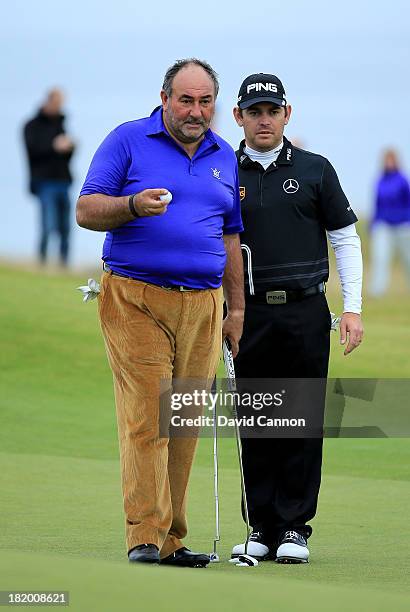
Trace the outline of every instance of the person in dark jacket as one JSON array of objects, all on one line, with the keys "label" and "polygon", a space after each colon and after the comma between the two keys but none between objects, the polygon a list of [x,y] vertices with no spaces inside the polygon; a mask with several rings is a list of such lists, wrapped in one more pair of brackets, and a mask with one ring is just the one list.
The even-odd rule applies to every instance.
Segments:
[{"label": "person in dark jacket", "polygon": [[397,153],[393,149],[384,151],[382,173],[377,182],[375,209],[371,225],[372,263],[370,289],[371,295],[375,297],[381,296],[386,292],[390,276],[390,270],[393,253],[396,248],[404,266],[410,287],[410,187],[409,182],[400,167]]},{"label": "person in dark jacket", "polygon": [[72,180],[69,165],[75,146],[73,140],[65,133],[64,124],[64,116],[61,111],[64,101],[63,93],[58,89],[51,89],[48,94],[46,100],[34,118],[27,122],[24,127],[24,140],[27,152],[30,172],[30,191],[38,198],[40,205],[40,237],[38,249],[39,258],[41,263],[46,262],[49,237],[54,232],[58,232],[60,240],[60,261],[62,265],[67,265],[69,250],[70,204],[68,190]]}]

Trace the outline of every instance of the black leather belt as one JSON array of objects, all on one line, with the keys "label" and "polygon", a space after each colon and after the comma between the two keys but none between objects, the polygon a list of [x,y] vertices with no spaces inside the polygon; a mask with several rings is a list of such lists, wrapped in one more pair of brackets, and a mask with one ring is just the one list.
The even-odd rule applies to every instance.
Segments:
[{"label": "black leather belt", "polygon": [[[173,291],[187,292],[194,291],[198,291],[201,289],[195,289],[183,286],[162,286],[156,285],[152,283],[147,283],[154,286],[159,287],[166,290]],[[141,282],[145,282],[130,276],[114,271],[104,262],[103,265],[103,270],[108,273],[112,275],[133,280],[138,280]]]},{"label": "black leather belt", "polygon": [[325,292],[325,283],[321,283],[303,290],[269,290],[261,292],[256,292],[255,295],[246,295],[246,302],[251,303],[261,303],[273,305],[278,304],[285,304],[289,302],[301,301],[306,298]]}]

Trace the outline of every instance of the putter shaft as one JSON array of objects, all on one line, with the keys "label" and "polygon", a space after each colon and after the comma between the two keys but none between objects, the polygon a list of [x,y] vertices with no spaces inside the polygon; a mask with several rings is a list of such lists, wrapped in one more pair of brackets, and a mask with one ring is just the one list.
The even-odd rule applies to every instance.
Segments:
[{"label": "putter shaft", "polygon": [[[243,508],[245,517],[246,529],[246,536],[244,554],[247,554],[249,538],[251,533],[248,508],[244,474],[242,456],[242,446],[238,421],[238,416],[235,399],[235,395],[233,395],[233,404],[232,409],[234,420],[235,433],[240,473],[242,500]],[[230,346],[226,338],[223,343],[223,355],[228,382],[230,391],[234,394],[237,390],[233,356]]]}]

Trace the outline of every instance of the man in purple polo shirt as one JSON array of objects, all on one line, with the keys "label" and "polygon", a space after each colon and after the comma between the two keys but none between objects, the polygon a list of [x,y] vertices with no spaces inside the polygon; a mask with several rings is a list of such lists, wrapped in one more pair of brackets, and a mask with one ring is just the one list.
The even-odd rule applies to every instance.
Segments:
[{"label": "man in purple polo shirt", "polygon": [[[214,112],[218,86],[217,75],[206,62],[190,59],[177,61],[166,73],[161,94],[162,106],[155,109],[150,117],[122,124],[109,134],[95,154],[77,204],[77,220],[80,226],[107,233],[103,251],[104,270],[99,298],[99,313],[108,356],[113,373],[117,415],[128,556],[130,561],[194,567],[208,565],[209,557],[186,548],[181,541],[187,534],[186,511],[187,486],[197,439],[182,437],[168,439],[158,436],[160,379],[201,379],[211,382],[216,373],[223,335],[228,337],[236,355],[242,330],[244,310],[242,259],[238,234],[242,231],[236,158],[231,147],[209,129]],[[228,314],[222,324],[223,292]],[[161,200],[169,191],[172,195],[171,203]]]}]

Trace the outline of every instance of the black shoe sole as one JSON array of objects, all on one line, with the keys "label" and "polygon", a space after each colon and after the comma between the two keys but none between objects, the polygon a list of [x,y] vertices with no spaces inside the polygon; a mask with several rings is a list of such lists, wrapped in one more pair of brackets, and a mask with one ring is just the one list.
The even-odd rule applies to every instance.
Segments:
[{"label": "black shoe sole", "polygon": [[206,566],[210,563],[208,562],[200,562],[192,566],[184,566],[186,567],[203,568],[208,567]]},{"label": "black shoe sole", "polygon": [[[272,560],[273,558],[270,554],[269,552],[267,555],[261,556],[251,555],[252,557],[258,561]],[[231,555],[231,559],[238,559],[239,557],[240,556],[244,554],[245,553],[243,553],[239,554]]]},{"label": "black shoe sole", "polygon": [[210,562],[211,561],[198,561],[192,564],[182,563],[165,563],[161,562],[160,564],[163,566],[174,567],[178,567],[199,568],[203,568],[207,566]]},{"label": "black shoe sole", "polygon": [[158,560],[152,559],[133,559],[135,560],[128,559],[129,563],[134,564],[142,564],[157,565],[161,562]]},{"label": "black shoe sole", "polygon": [[280,557],[282,558],[277,558],[276,557],[275,562],[281,564],[303,564],[308,563],[308,560],[304,560],[296,558],[288,557]]}]

